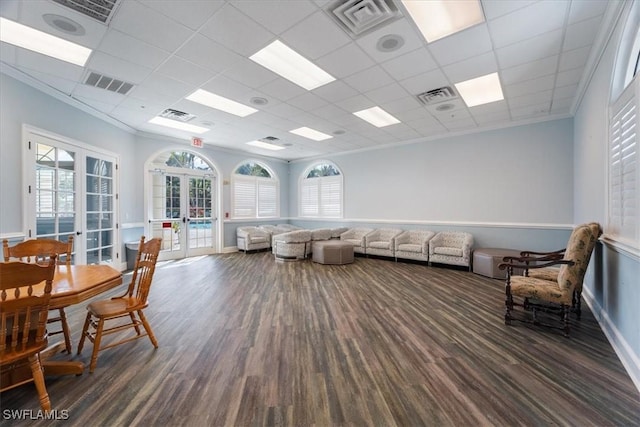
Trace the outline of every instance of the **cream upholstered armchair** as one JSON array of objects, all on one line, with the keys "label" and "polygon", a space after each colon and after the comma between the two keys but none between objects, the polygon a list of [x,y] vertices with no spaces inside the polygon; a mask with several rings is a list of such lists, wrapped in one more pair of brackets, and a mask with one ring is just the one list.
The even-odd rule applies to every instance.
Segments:
[{"label": "cream upholstered armchair", "polygon": [[307,230],[295,230],[273,236],[273,250],[276,260],[285,261],[291,261],[306,258],[311,252],[311,231]]},{"label": "cream upholstered armchair", "polygon": [[340,235],[340,240],[342,240],[353,244],[354,248],[354,253],[358,253],[365,254],[365,235],[374,230],[370,228],[351,228]]},{"label": "cream upholstered armchair", "polygon": [[429,241],[435,236],[434,232],[426,230],[406,230],[395,238],[395,259],[409,259],[428,262],[429,254]]},{"label": "cream upholstered armchair", "polygon": [[[582,285],[591,255],[598,237],[599,226],[592,230],[591,224],[582,224],[573,229],[562,259],[558,259],[556,255],[549,257],[505,257],[505,262],[500,264],[500,268],[507,268],[505,310],[505,324],[509,325],[514,320],[529,322],[540,325],[553,327],[554,325],[541,323],[537,316],[537,311],[556,313],[560,315],[563,323],[561,327],[565,336],[569,337],[570,325],[569,313],[576,288]],[[527,266],[530,275],[532,270],[546,268],[553,266],[560,266],[555,280],[548,280],[529,276],[513,275],[513,269],[527,263],[531,264]],[[532,313],[532,319],[513,317],[514,306],[521,306]],[[521,297],[523,302],[516,302],[514,297]]]},{"label": "cream upholstered armchair", "polygon": [[389,257],[394,257],[395,245],[395,237],[402,233],[402,229],[388,228],[379,228],[365,235],[365,253],[368,255],[375,255]]},{"label": "cream upholstered armchair", "polygon": [[266,231],[258,227],[252,226],[244,226],[240,227],[237,227],[236,231],[237,239],[237,244],[238,250],[245,251],[245,253],[252,250],[256,250],[267,249],[271,247],[271,235]]},{"label": "cream upholstered armchair", "polygon": [[471,256],[474,240],[472,235],[466,232],[446,231],[444,232],[438,232],[429,242],[429,262],[463,266],[471,268]]}]

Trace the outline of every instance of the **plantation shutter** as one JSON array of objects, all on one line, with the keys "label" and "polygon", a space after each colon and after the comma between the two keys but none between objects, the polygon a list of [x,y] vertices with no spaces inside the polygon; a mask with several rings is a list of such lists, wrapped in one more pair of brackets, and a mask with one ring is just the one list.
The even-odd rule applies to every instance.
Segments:
[{"label": "plantation shutter", "polygon": [[319,192],[319,186],[320,178],[307,178],[302,180],[301,189],[301,216],[311,217],[315,217],[319,215],[319,200],[318,196]]},{"label": "plantation shutter", "polygon": [[233,200],[233,218],[256,218],[256,181],[255,177],[245,176],[237,174],[233,178],[233,190],[232,194]]},{"label": "plantation shutter", "polygon": [[331,218],[338,218],[342,216],[342,178],[341,174],[336,176],[331,176],[319,178],[320,184],[320,216]]},{"label": "plantation shutter", "polygon": [[636,248],[640,248],[640,228],[638,223],[639,209],[640,170],[638,166],[640,154],[638,148],[638,130],[639,126],[638,109],[638,94],[639,80],[637,77],[625,90],[616,102],[612,105],[611,110],[609,146],[609,189],[607,234],[617,240]]},{"label": "plantation shutter", "polygon": [[273,217],[277,216],[277,183],[272,180],[257,179],[257,192],[258,196],[257,201],[257,207],[258,217]]}]

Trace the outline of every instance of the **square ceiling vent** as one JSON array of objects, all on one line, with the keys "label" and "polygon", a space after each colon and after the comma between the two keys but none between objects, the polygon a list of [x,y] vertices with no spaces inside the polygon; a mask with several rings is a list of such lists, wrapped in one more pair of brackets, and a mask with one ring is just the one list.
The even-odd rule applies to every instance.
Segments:
[{"label": "square ceiling vent", "polygon": [[84,84],[124,95],[127,95],[134,86],[134,84],[98,73],[97,72],[89,71],[85,80]]},{"label": "square ceiling vent", "polygon": [[174,120],[182,122],[187,122],[195,118],[196,116],[192,114],[173,109],[166,109],[158,116],[165,118]]},{"label": "square ceiling vent", "polygon": [[116,8],[117,3],[121,0],[52,0],[55,2],[91,18],[105,24],[108,24]]},{"label": "square ceiling vent", "polygon": [[425,105],[431,105],[439,103],[453,100],[458,98],[456,93],[450,86],[447,86],[435,89],[434,89],[421,93],[416,96],[421,103]]},{"label": "square ceiling vent", "polygon": [[367,33],[384,26],[403,16],[392,0],[338,0],[329,5],[326,11],[335,22],[353,38],[359,37]]}]

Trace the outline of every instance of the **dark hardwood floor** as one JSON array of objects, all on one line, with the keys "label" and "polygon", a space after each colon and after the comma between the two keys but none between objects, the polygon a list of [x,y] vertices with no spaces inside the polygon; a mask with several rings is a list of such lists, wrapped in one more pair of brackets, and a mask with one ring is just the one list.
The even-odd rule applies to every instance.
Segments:
[{"label": "dark hardwood floor", "polygon": [[[251,254],[226,254],[159,264],[146,313],[161,347],[155,350],[147,338],[101,352],[95,373],[78,376],[46,378],[53,409],[67,411],[69,419],[55,422],[0,420],[4,425],[153,426],[349,425],[354,426],[516,426],[521,425],[640,426],[640,395],[585,304],[582,321],[574,322],[569,340],[561,332],[520,323],[508,327],[503,324],[503,282],[460,270],[358,257],[354,264],[342,266],[319,265],[310,261],[277,263],[269,252]],[[33,383],[2,393],[1,409],[39,409]],[[83,305],[68,310],[75,349],[86,310]],[[88,363],[92,347],[89,342],[78,359]]]}]

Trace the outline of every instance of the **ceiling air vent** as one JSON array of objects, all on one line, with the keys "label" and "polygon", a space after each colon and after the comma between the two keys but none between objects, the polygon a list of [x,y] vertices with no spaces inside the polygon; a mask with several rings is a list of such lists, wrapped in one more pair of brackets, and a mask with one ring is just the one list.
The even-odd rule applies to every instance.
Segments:
[{"label": "ceiling air vent", "polygon": [[416,95],[419,101],[426,105],[430,105],[443,102],[452,100],[457,98],[455,91],[450,87],[447,86],[427,91]]},{"label": "ceiling air vent", "polygon": [[97,73],[90,70],[84,83],[87,85],[107,90],[124,95],[128,94],[129,92],[134,86],[133,84]]},{"label": "ceiling air vent", "polygon": [[336,21],[351,37],[356,38],[387,24],[403,16],[392,0],[339,0],[332,3],[326,10],[330,17]]},{"label": "ceiling air vent", "polygon": [[115,7],[120,0],[52,0],[55,2],[100,22],[106,24],[108,24],[113,14]]},{"label": "ceiling air vent", "polygon": [[187,122],[195,118],[195,115],[184,112],[178,110],[170,109],[166,109],[158,116],[165,118],[183,122]]},{"label": "ceiling air vent", "polygon": [[279,138],[271,136],[266,136],[268,137],[261,138],[260,141],[275,144],[279,141]]}]

